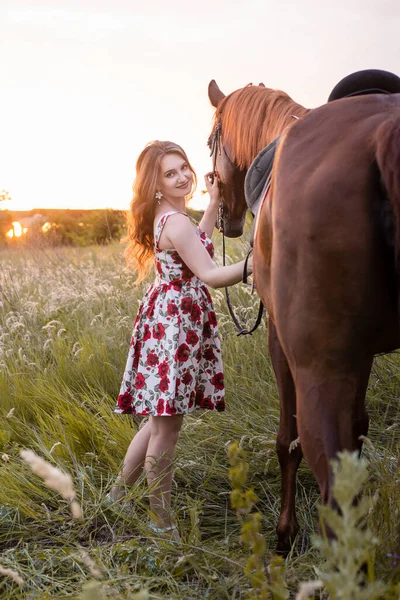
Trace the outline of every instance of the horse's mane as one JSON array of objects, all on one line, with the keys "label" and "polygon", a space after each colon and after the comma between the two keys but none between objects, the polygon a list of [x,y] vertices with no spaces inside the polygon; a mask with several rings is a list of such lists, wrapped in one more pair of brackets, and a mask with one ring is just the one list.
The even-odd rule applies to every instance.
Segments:
[{"label": "horse's mane", "polygon": [[292,100],[289,95],[282,91],[263,87],[250,85],[235,91],[225,97],[219,105],[215,113],[213,131],[221,116],[222,140],[224,144],[228,143],[231,160],[241,169],[248,168],[258,153],[278,135],[282,133],[283,129],[294,121],[290,115],[301,117],[308,110]]}]

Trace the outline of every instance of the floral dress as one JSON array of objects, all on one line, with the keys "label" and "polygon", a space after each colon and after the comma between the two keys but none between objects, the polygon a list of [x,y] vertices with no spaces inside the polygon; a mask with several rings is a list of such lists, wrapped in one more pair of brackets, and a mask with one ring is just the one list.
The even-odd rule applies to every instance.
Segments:
[{"label": "floral dress", "polygon": [[[155,257],[156,279],[147,291],[140,305],[134,326],[130,348],[115,412],[125,414],[164,416],[190,413],[197,408],[221,411],[225,410],[223,368],[216,316],[207,286],[193,274],[174,249],[159,249],[158,241],[167,219],[178,211],[170,211],[161,217],[155,228]],[[212,258],[214,254],[214,248],[209,237],[197,227],[199,238]]]}]

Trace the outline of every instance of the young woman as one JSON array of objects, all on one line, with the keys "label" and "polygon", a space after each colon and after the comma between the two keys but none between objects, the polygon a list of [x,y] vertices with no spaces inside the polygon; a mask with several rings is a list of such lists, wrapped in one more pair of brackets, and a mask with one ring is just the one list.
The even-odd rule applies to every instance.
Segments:
[{"label": "young woman", "polygon": [[244,261],[220,268],[212,260],[214,251],[211,239],[216,220],[219,197],[218,178],[205,175],[205,184],[210,197],[210,202],[199,225],[194,224],[186,212],[186,202],[192,196],[196,182],[196,175],[183,149],[172,142],[154,141],[147,145],[137,160],[136,175],[128,220],[129,245],[127,249],[127,257],[138,273],[138,282],[144,279],[154,262],[156,270],[155,280],[145,294],[136,317],[130,349],[115,412],[149,416],[148,421],[135,435],[129,447],[120,473],[111,491],[111,501],[117,501],[124,497],[126,486],[134,484],[144,467],[150,491],[151,529],[160,534],[168,532],[178,540],[179,535],[171,519],[171,492],[173,456],[184,416],[199,408],[221,411],[225,409],[222,358],[215,313],[207,286],[214,288],[229,286],[241,280]]}]

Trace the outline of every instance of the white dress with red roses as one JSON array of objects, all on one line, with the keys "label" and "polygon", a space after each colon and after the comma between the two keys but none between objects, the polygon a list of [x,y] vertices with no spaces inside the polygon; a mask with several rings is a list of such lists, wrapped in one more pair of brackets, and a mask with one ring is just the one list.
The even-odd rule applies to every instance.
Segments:
[{"label": "white dress with red roses", "polygon": [[[207,286],[191,272],[175,250],[158,248],[158,241],[166,221],[175,211],[171,211],[160,218],[155,230],[155,257],[156,279],[147,291],[142,301],[136,318],[127,362],[115,413],[161,416],[190,413],[197,408],[221,411],[225,409],[224,394],[224,382],[220,343],[215,312]],[[208,236],[197,227],[199,238],[212,258],[214,253],[214,248]]]}]

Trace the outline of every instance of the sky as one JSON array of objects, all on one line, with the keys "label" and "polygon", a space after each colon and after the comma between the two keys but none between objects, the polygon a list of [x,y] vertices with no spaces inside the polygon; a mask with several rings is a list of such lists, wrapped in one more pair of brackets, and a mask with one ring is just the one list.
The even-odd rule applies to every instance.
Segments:
[{"label": "sky", "polygon": [[212,167],[206,142],[210,132],[213,112],[207,93],[208,82],[213,78],[226,94],[251,82],[286,91],[295,101],[309,108],[323,104],[335,84],[344,76],[359,69],[380,68],[400,74],[400,8],[398,0],[193,0],[0,0],[0,190],[7,189],[12,199],[7,206],[12,210],[28,210],[32,208],[129,208],[137,156],[146,143],[154,139],[168,139],[183,146],[199,176],[199,191],[204,188],[203,175]]}]

